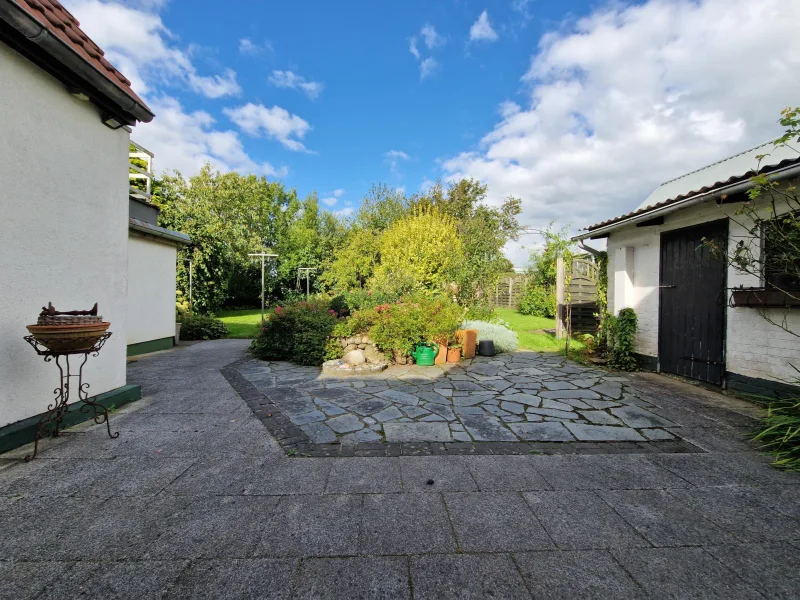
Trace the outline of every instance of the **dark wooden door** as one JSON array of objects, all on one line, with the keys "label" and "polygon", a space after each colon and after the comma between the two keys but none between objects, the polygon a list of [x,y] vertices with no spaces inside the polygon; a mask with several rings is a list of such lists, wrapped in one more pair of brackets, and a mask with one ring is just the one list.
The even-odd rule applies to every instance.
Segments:
[{"label": "dark wooden door", "polygon": [[725,265],[714,257],[709,247],[703,242],[704,238],[723,245],[727,243],[728,220],[720,220],[694,227],[664,233],[661,237],[660,282],[659,358],[662,371],[718,385],[722,384],[724,372],[725,316]]}]

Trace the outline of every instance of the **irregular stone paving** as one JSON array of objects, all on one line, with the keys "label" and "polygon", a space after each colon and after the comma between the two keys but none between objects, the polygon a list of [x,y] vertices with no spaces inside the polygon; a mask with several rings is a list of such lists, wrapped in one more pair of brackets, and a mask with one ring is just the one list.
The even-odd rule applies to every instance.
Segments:
[{"label": "irregular stone paving", "polygon": [[429,367],[411,366],[394,366],[377,375],[340,378],[323,373],[317,368],[275,362],[249,361],[238,366],[239,373],[268,398],[316,444],[355,444],[369,442],[636,442],[675,440],[675,434],[666,430],[677,425],[649,410],[652,406],[629,386],[627,377],[567,361],[562,357],[531,352],[517,352],[493,357],[478,357],[460,363]]},{"label": "irregular stone paving", "polygon": [[[700,453],[652,453],[640,442],[627,454],[427,456],[320,458],[288,457],[246,402],[264,394],[240,395],[222,373],[233,361],[246,360],[247,341],[219,339],[138,358],[128,366],[128,383],[142,385],[143,398],[112,413],[112,427],[121,437],[109,440],[104,427],[89,423],[68,429],[64,437],[45,441],[35,462],[23,462],[32,445],[0,455],[0,599],[325,599],[442,600],[454,598],[547,599],[736,599],[797,599],[800,588],[800,475],[776,471],[744,441],[759,411],[752,405],[656,375],[632,374],[626,385],[681,429],[671,428],[700,448]],[[575,449],[585,441],[560,446]],[[558,428],[559,421],[540,421]]]}]

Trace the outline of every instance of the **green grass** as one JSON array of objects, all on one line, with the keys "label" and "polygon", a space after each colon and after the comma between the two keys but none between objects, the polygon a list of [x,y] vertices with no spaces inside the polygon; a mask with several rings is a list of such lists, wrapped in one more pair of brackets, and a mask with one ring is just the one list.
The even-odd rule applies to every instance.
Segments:
[{"label": "green grass", "polygon": [[257,309],[251,309],[228,311],[221,311],[215,315],[226,324],[229,331],[229,338],[251,339],[256,337],[258,333],[261,320],[261,308]]},{"label": "green grass", "polygon": [[[526,349],[544,352],[564,352],[564,341],[556,339],[553,334],[545,333],[533,333],[533,331],[547,329],[555,329],[555,319],[523,315],[514,309],[498,308],[496,312],[497,316],[510,324],[512,329],[518,334],[520,349]],[[261,309],[245,309],[247,310],[221,311],[215,315],[224,322],[229,330],[229,338],[252,339],[258,334],[261,317]],[[570,345],[571,349],[581,350],[584,346],[574,339]]]},{"label": "green grass", "polygon": [[[537,330],[556,329],[555,319],[523,315],[514,309],[498,308],[494,310],[498,317],[509,323],[518,336],[519,340],[519,348],[544,352],[559,352],[563,353],[565,345],[564,340],[557,340],[554,334],[546,333],[533,333]],[[570,349],[583,349],[583,344],[573,339],[570,344]]]}]

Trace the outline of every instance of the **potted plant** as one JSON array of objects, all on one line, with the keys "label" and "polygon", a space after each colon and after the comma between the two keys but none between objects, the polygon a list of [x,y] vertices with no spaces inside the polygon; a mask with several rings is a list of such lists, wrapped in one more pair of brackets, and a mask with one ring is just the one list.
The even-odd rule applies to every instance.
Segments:
[{"label": "potted plant", "polygon": [[461,358],[462,347],[460,343],[455,343],[448,346],[447,353],[447,363],[456,363],[460,362]]}]

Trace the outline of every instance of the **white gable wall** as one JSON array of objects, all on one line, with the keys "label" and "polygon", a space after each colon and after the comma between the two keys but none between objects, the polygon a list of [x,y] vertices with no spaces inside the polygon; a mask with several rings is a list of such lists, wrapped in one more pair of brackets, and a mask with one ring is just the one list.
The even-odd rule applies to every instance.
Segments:
[{"label": "white gable wall", "polygon": [[134,344],[173,337],[175,332],[175,287],[177,250],[175,246],[146,236],[141,236],[131,232],[128,243],[128,269],[129,275],[127,344]]},{"label": "white gable wall", "polygon": [[59,379],[55,364],[45,363],[22,338],[27,332],[25,325],[35,323],[42,306],[50,301],[60,310],[87,309],[98,301],[101,314],[111,325],[112,336],[98,358],[90,358],[84,370],[93,395],[125,385],[128,207],[128,133],[125,129],[112,130],[103,125],[95,106],[72,97],[62,84],[0,42],[0,139],[4,148],[0,162],[0,275],[0,427],[45,411]]},{"label": "white gable wall", "polygon": [[[608,272],[609,280],[608,298],[610,311],[617,314],[621,308],[630,307],[636,311],[639,324],[636,340],[636,352],[652,357],[658,357],[660,233],[733,216],[736,221],[742,218],[734,214],[740,205],[717,206],[714,201],[665,215],[665,224],[658,226],[641,227],[629,226],[612,232],[607,243],[609,258]],[[791,382],[797,379],[797,374],[790,365],[800,366],[800,339],[767,322],[754,307],[728,308],[726,310],[726,368],[728,372],[760,379]],[[796,310],[787,314],[785,310],[771,309],[767,313],[778,322],[786,318],[791,329],[800,332],[800,311]],[[727,286],[760,286],[758,278],[740,274],[730,267],[727,274]],[[729,223],[729,243],[732,247],[738,240],[747,237],[747,231],[732,219]],[[619,280],[630,279],[630,285],[618,285]]]}]

